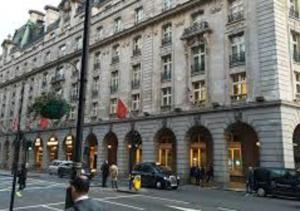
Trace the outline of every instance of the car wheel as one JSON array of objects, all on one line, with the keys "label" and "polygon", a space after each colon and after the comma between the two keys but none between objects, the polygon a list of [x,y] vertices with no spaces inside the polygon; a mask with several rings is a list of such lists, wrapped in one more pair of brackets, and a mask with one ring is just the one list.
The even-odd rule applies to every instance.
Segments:
[{"label": "car wheel", "polygon": [[266,192],[264,188],[258,188],[257,193],[257,194],[259,197],[263,197],[266,196]]},{"label": "car wheel", "polygon": [[163,184],[159,179],[157,182],[156,180],[155,187],[158,189],[163,189]]},{"label": "car wheel", "polygon": [[178,188],[178,186],[176,186],[171,188],[174,190],[177,190]]}]

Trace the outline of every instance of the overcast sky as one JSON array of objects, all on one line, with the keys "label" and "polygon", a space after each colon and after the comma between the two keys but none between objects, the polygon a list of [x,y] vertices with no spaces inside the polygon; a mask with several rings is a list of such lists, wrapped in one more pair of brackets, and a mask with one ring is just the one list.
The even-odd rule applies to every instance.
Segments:
[{"label": "overcast sky", "polygon": [[0,13],[0,44],[6,38],[7,38],[8,33],[9,34],[13,35],[16,29],[26,23],[26,20],[27,22],[29,16],[28,11],[31,9],[37,10],[43,12],[44,12],[44,6],[47,5],[57,6],[61,0],[5,0],[1,0]]}]

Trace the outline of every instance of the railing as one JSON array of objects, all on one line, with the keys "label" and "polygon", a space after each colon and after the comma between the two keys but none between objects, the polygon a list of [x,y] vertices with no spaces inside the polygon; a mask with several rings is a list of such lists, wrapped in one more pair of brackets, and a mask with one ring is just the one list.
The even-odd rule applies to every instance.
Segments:
[{"label": "railing", "polygon": [[110,87],[110,91],[112,95],[113,94],[117,92],[118,90],[118,86],[116,85],[114,85]]},{"label": "railing", "polygon": [[294,8],[290,8],[289,13],[290,18],[299,19],[299,11],[295,10]]},{"label": "railing", "polygon": [[191,66],[191,75],[193,76],[203,74],[205,73],[205,64],[203,63],[199,64],[196,64]]},{"label": "railing", "polygon": [[140,87],[140,80],[133,80],[131,85],[132,89],[139,89]]},{"label": "railing", "polygon": [[246,58],[245,57],[245,52],[241,52],[237,54],[232,54],[230,57],[230,67],[240,66],[241,65],[245,65]]},{"label": "railing", "polygon": [[245,101],[247,97],[247,94],[234,94],[236,95],[232,95],[231,98],[232,102]]},{"label": "railing", "polygon": [[173,44],[172,43],[172,37],[170,36],[166,37],[165,36],[162,40],[162,46],[165,46]]},{"label": "railing", "polygon": [[161,105],[161,111],[164,112],[172,110],[171,109],[171,105]]},{"label": "railing", "polygon": [[119,63],[119,56],[113,56],[112,58],[112,62],[113,64],[118,63]]},{"label": "railing", "polygon": [[51,80],[51,83],[55,83],[63,81],[65,81],[65,77],[64,74],[58,74],[54,76],[53,76]]},{"label": "railing", "polygon": [[185,29],[184,28],[184,32],[181,39],[187,39],[189,38],[205,32],[208,31],[209,31],[209,27],[208,22],[204,21],[202,22],[198,22],[194,23],[189,27]]},{"label": "railing", "polygon": [[137,49],[139,48],[133,50],[133,56],[137,56],[141,55],[141,49]]},{"label": "railing", "polygon": [[171,79],[171,71],[166,72],[168,71],[164,72],[161,74],[161,81],[170,81]]},{"label": "railing", "polygon": [[238,21],[243,19],[244,17],[244,13],[243,11],[239,11],[239,12],[232,13],[229,15],[228,16],[228,23],[230,23]]}]

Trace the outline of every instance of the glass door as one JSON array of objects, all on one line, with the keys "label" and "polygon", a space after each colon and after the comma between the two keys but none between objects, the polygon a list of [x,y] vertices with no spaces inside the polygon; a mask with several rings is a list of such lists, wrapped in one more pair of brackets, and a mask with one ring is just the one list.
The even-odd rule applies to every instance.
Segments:
[{"label": "glass door", "polygon": [[159,148],[159,150],[158,163],[159,163],[164,166],[171,168],[172,168],[172,145],[170,144],[161,144]]},{"label": "glass door", "polygon": [[232,176],[243,176],[243,170],[242,159],[242,155],[241,144],[239,143],[229,143],[228,158],[228,163],[231,177]]}]

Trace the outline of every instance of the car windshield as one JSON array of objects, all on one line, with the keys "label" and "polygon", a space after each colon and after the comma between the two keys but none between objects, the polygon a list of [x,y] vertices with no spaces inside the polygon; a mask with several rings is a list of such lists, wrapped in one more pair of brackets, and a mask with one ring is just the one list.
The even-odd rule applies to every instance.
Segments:
[{"label": "car windshield", "polygon": [[157,165],[156,168],[159,173],[166,173],[170,174],[171,173],[171,169],[168,167],[160,165]]}]

